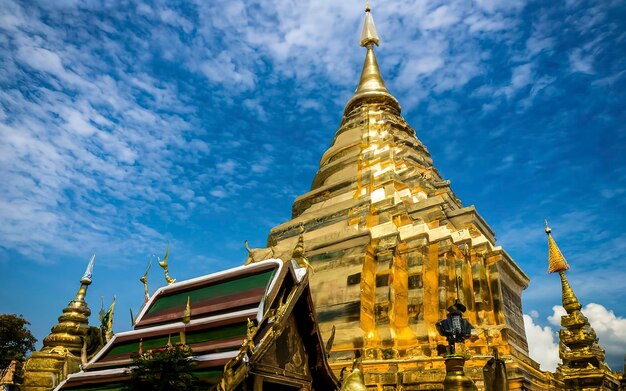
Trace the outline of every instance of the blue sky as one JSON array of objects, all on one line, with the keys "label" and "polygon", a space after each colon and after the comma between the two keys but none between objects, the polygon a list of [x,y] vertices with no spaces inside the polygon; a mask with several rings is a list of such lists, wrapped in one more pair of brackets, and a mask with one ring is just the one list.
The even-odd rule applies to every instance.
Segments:
[{"label": "blue sky", "polygon": [[[4,185],[0,197],[0,312],[21,313],[30,321],[36,337],[42,340],[75,292],[87,262],[94,252],[97,259],[88,301],[95,315],[103,295],[107,304],[117,294],[116,331],[129,329],[129,307],[137,313],[143,299],[139,279],[154,254],[161,256],[171,241],[170,273],[180,280],[241,264],[245,260],[244,239],[254,247],[263,247],[270,227],[289,219],[294,198],[308,190],[321,156],[338,128],[344,106],[356,86],[364,53],[357,43],[364,10],[362,1],[164,1],[144,2],[72,0],[19,2],[0,0],[0,179]],[[546,274],[547,247],[542,219],[549,218],[556,239],[572,267],[568,277],[582,302],[597,305],[587,315],[601,323],[599,335],[614,369],[619,369],[626,349],[626,302],[624,294],[626,239],[626,1],[438,0],[371,2],[382,43],[376,54],[389,89],[401,102],[404,115],[431,152],[436,165],[465,205],[473,204],[496,232],[498,240],[532,279],[524,295],[524,310],[531,325],[545,338],[553,337],[560,298],[559,277]],[[151,291],[165,282],[159,269],[151,269]]]}]

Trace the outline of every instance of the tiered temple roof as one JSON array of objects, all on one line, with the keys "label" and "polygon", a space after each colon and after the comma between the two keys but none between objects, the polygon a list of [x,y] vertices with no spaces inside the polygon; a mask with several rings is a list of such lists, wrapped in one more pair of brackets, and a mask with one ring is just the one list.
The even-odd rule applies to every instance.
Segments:
[{"label": "tiered temple roof", "polygon": [[315,325],[315,314],[310,296],[307,270],[298,266],[295,261],[267,260],[189,280],[175,283],[159,289],[143,308],[137,319],[133,330],[116,334],[110,342],[85,366],[84,370],[70,376],[57,390],[122,390],[130,380],[133,358],[149,350],[162,349],[169,345],[184,344],[193,350],[193,358],[198,364],[192,374],[210,386],[219,386],[221,390],[250,389],[257,384],[267,384],[264,389],[272,389],[271,384],[286,384],[298,387],[313,387],[317,389],[337,389],[337,384],[327,364],[319,333]]}]

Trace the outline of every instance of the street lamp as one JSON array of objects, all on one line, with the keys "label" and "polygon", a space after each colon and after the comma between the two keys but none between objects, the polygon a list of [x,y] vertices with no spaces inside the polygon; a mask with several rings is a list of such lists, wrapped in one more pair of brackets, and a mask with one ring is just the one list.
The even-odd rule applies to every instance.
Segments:
[{"label": "street lamp", "polygon": [[466,307],[456,299],[454,304],[447,309],[448,313],[447,318],[436,323],[436,327],[439,333],[446,338],[449,344],[449,351],[450,355],[455,355],[455,343],[459,343],[463,342],[471,336],[471,331],[473,327],[469,322],[469,321],[463,318],[463,314],[466,310]]},{"label": "street lamp", "polygon": [[448,313],[446,318],[436,323],[436,327],[438,332],[447,339],[449,346],[449,353],[445,358],[446,374],[443,385],[445,391],[472,391],[477,389],[472,380],[466,376],[463,369],[465,361],[465,357],[455,354],[455,344],[463,342],[470,337],[473,326],[467,320],[462,317],[467,308],[456,299],[454,303],[447,309]]}]

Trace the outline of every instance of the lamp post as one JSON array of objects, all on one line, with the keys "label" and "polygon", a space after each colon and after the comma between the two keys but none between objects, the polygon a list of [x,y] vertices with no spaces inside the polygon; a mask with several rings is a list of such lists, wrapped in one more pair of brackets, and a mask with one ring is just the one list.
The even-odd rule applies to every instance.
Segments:
[{"label": "lamp post", "polygon": [[466,307],[456,299],[454,304],[447,309],[448,313],[446,318],[436,323],[436,327],[439,333],[447,339],[449,346],[449,352],[445,359],[446,371],[446,376],[443,383],[445,391],[477,390],[476,386],[470,378],[466,376],[463,369],[466,357],[456,354],[455,349],[455,344],[463,342],[470,337],[473,326],[467,320],[463,318],[463,314],[466,310]]}]

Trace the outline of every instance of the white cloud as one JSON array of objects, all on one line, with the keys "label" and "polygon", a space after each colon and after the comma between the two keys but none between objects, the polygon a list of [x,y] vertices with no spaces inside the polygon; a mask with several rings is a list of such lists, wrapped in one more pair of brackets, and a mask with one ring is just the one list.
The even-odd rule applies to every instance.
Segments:
[{"label": "white cloud", "polygon": [[250,89],[255,86],[256,78],[254,74],[248,69],[240,65],[238,61],[232,57],[230,53],[224,51],[218,54],[212,53],[210,57],[201,62],[199,69],[212,83],[227,84],[238,89]]},{"label": "white cloud", "polygon": [[421,26],[424,29],[435,29],[449,26],[456,23],[460,20],[459,16],[455,14],[453,9],[448,5],[442,5],[436,9],[424,18],[424,21]]},{"label": "white cloud", "polygon": [[211,190],[210,190],[209,194],[217,198],[223,198],[227,196],[228,195],[224,188],[215,188]]},{"label": "white cloud", "polygon": [[531,83],[533,79],[532,74],[532,64],[524,64],[514,68],[512,73],[511,80],[511,85],[514,89],[518,89],[526,86]]},{"label": "white cloud", "polygon": [[[163,240],[164,233],[152,229],[141,222],[147,214],[161,214],[164,219],[170,218],[169,214],[184,216],[193,208],[195,192],[189,189],[188,179],[180,178],[175,186],[170,179],[176,175],[178,161],[183,160],[192,163],[210,152],[207,143],[194,139],[189,121],[194,119],[175,86],[141,72],[143,64],[138,59],[133,70],[107,60],[132,56],[124,46],[107,38],[89,36],[81,21],[76,21],[76,32],[84,41],[79,48],[76,41],[68,41],[65,32],[44,23],[36,6],[25,13],[19,5],[14,5],[15,14],[20,16],[20,29],[8,36],[13,45],[6,48],[6,67],[0,101],[11,115],[1,119],[0,134],[4,142],[0,145],[1,179],[7,186],[0,196],[0,211],[6,223],[0,227],[3,245],[36,261],[50,261],[46,253],[84,255],[85,248],[104,254],[124,251],[129,257],[148,248],[151,242]],[[103,46],[110,50],[105,58],[101,54]],[[170,209],[158,207],[170,203],[177,206]],[[68,18],[77,17],[70,11]]]},{"label": "white cloud", "polygon": [[554,313],[547,318],[550,323],[551,324],[555,326],[560,327],[561,321],[561,317],[566,315],[567,314],[565,310],[562,306],[553,306],[552,308],[553,312]]},{"label": "white cloud", "polygon": [[620,370],[621,366],[616,367],[623,358],[626,351],[626,318],[616,316],[614,312],[600,304],[594,303],[588,303],[582,310],[583,314],[587,317],[591,325],[596,332],[599,339],[600,346],[605,349],[607,356],[607,362],[612,363],[612,370]]},{"label": "white cloud", "polygon": [[593,56],[585,56],[582,49],[577,48],[570,52],[568,56],[572,72],[578,72],[588,74],[594,73],[593,68]]},{"label": "white cloud", "polygon": [[232,159],[228,159],[228,160],[218,163],[216,167],[217,170],[220,171],[219,175],[228,174],[226,175],[232,174],[234,173],[237,167],[237,163]]},{"label": "white cloud", "polygon": [[476,4],[482,9],[487,12],[494,12],[500,10],[505,10],[503,11],[512,10],[516,10],[522,8],[526,4],[526,0],[476,0]]},{"label": "white cloud", "polygon": [[549,326],[542,327],[536,324],[531,316],[524,314],[523,316],[526,335],[528,343],[530,357],[540,364],[542,370],[554,371],[557,365],[560,361],[558,354],[558,343],[554,340],[559,338]]}]

